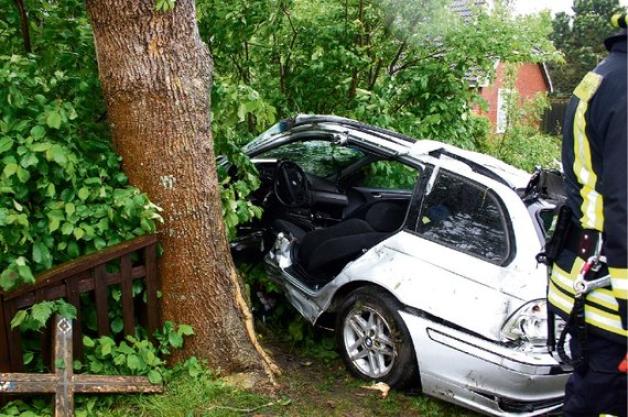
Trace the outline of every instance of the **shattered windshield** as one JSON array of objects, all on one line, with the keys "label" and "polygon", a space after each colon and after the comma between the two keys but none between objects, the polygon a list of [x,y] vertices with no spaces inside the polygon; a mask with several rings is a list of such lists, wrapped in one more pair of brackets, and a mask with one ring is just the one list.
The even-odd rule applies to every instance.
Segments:
[{"label": "shattered windshield", "polygon": [[343,146],[335,145],[328,141],[320,140],[312,140],[310,141],[289,143],[268,151],[258,156],[261,158],[271,158],[279,160],[287,160],[297,163],[306,173],[318,176],[324,178],[328,178],[337,174],[342,170],[365,156],[363,153],[357,149]]}]

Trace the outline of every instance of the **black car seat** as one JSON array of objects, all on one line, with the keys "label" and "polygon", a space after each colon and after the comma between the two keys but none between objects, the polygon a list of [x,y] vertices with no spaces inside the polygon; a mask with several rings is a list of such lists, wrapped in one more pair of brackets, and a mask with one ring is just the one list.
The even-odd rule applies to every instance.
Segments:
[{"label": "black car seat", "polygon": [[388,202],[378,202],[369,207],[364,214],[364,218],[350,218],[330,227],[307,232],[284,220],[276,220],[273,225],[275,229],[291,233],[298,243],[297,249],[294,253],[298,264],[309,274],[318,275],[324,274],[330,276],[337,274],[344,266],[348,262],[355,259],[364,252],[385,239],[402,225],[406,209],[402,205]]}]

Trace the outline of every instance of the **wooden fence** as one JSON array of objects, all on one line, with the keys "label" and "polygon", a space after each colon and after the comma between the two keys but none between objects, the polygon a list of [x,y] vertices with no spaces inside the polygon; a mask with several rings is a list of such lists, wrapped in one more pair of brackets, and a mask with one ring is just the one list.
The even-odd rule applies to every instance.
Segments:
[{"label": "wooden fence", "polygon": [[542,132],[553,135],[560,135],[562,128],[564,115],[569,102],[569,100],[561,99],[556,99],[551,101],[551,107],[544,112],[541,125]]},{"label": "wooden fence", "polygon": [[[78,315],[74,323],[73,348],[78,359],[82,352],[82,328],[81,295],[86,293],[92,296],[95,303],[98,335],[110,335],[109,310],[109,287],[115,285],[120,286],[124,335],[135,334],[136,317],[151,336],[160,324],[158,300],[158,290],[159,284],[156,259],[157,239],[156,234],[137,238],[60,265],[37,276],[35,283],[9,292],[0,292],[0,372],[23,372],[22,341],[19,329],[11,329],[10,323],[16,312],[29,307],[38,302],[63,298],[76,307]],[[133,282],[136,278],[144,281],[146,303],[135,302],[133,296]],[[51,351],[50,327],[40,334],[42,354]],[[107,263],[119,262],[119,272],[107,272]],[[49,362],[49,358],[44,357],[45,362]]]}]

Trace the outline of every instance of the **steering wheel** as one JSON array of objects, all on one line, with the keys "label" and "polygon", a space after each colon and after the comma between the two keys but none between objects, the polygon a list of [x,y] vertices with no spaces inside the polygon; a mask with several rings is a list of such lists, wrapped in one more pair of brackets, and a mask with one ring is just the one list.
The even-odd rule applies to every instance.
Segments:
[{"label": "steering wheel", "polygon": [[309,184],[305,173],[300,166],[293,162],[289,161],[281,161],[277,165],[273,182],[273,187],[274,193],[278,201],[284,206],[293,208],[302,206],[309,202],[310,198],[309,188]]}]

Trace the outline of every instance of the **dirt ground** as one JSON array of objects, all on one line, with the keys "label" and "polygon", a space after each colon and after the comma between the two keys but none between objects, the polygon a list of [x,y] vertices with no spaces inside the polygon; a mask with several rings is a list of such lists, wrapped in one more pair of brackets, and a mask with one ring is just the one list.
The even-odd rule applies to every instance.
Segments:
[{"label": "dirt ground", "polygon": [[[478,416],[461,408],[420,394],[417,389],[404,392],[391,391],[384,399],[380,391],[366,389],[371,383],[354,378],[347,370],[339,358],[321,360],[288,347],[284,344],[274,343],[270,345],[265,344],[284,373],[277,379],[281,385],[280,394],[291,400],[291,404],[284,409],[280,415],[290,416],[361,417],[391,417],[396,416],[415,417]],[[268,414],[260,410],[258,416],[277,416],[277,408]]]}]

